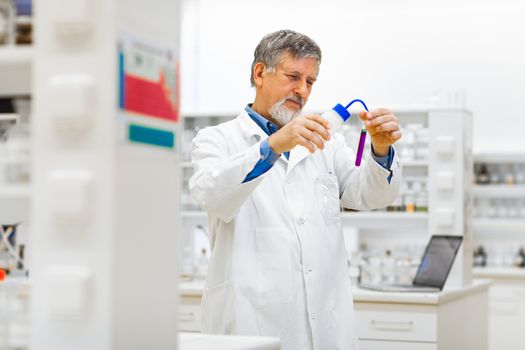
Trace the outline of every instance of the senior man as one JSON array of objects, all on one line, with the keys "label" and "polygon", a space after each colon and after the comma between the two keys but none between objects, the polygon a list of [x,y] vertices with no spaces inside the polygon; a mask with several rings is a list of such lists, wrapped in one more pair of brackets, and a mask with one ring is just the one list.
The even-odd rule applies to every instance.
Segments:
[{"label": "senior man", "polygon": [[[401,171],[393,145],[401,136],[397,119],[387,108],[359,112],[371,137],[372,151],[361,167],[354,167],[355,154],[338,132],[330,137],[328,122],[319,116],[301,114],[318,76],[322,52],[313,40],[302,34],[289,30],[281,30],[265,36],[256,47],[251,72],[251,82],[256,91],[255,100],[246,106],[235,119],[200,131],[193,141],[192,161],[196,172],[190,180],[190,192],[208,214],[212,250],[202,303],[203,313],[203,332],[227,334],[273,336],[281,338],[283,350],[316,349],[358,349],[345,245],[340,223],[340,206],[357,210],[366,210],[388,206],[398,194]],[[300,152],[298,145],[306,147],[310,152]]]}]

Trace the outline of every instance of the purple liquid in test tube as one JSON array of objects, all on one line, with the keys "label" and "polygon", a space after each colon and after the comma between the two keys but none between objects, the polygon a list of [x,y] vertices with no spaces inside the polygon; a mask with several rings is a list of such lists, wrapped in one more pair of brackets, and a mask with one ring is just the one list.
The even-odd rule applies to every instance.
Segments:
[{"label": "purple liquid in test tube", "polygon": [[355,162],[355,166],[359,167],[360,166],[364,150],[366,137],[366,130],[364,127],[361,131],[358,148]]},{"label": "purple liquid in test tube", "polygon": [[[364,150],[365,146],[366,134],[367,131],[365,125],[363,124],[361,131],[358,148],[355,162],[355,166],[359,167],[361,163]],[[358,99],[355,99],[349,103],[345,108],[348,109],[353,103],[358,102],[363,105],[363,106],[368,113],[369,111],[366,105],[362,100]]]}]

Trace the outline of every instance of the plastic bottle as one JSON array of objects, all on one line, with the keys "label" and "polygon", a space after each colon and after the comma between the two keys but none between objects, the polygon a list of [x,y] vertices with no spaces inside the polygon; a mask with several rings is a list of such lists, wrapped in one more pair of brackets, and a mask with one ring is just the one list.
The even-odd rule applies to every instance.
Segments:
[{"label": "plastic bottle", "polygon": [[350,114],[346,108],[339,103],[330,110],[322,114],[321,117],[328,121],[330,124],[330,128],[329,132],[331,136],[342,128],[344,122],[350,118]]},{"label": "plastic bottle", "polygon": [[[329,122],[330,126],[329,133],[331,137],[335,132],[336,132],[342,129],[344,122],[350,117],[350,113],[348,111],[345,107],[338,103],[338,104],[328,111],[325,112],[320,116]],[[299,145],[296,146],[297,151],[302,153],[305,155],[311,153],[306,147]]]},{"label": "plastic bottle", "polygon": [[198,258],[197,267],[197,276],[200,277],[205,278],[207,274],[208,268],[208,264],[209,260],[207,254],[206,248],[202,248],[200,257]]}]

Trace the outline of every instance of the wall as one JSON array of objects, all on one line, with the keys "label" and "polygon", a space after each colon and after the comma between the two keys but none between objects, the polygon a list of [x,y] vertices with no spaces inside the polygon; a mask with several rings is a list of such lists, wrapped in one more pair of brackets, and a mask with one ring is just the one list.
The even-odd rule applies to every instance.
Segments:
[{"label": "wall", "polygon": [[474,112],[474,152],[525,152],[525,142],[521,141],[525,120],[521,107],[525,97],[525,46],[523,42],[525,27],[522,20],[525,14],[525,2],[516,0],[435,0],[426,2],[411,0],[390,1],[386,0],[353,1],[273,0],[262,2],[247,0],[187,0],[184,5],[181,47],[182,53],[182,110],[187,113],[203,112],[236,113],[247,103],[253,100],[254,93],[249,84],[250,67],[254,48],[262,36],[277,29],[288,28],[305,33],[318,42],[324,52],[320,75],[307,106],[309,110],[323,111],[337,102],[343,103],[352,98],[361,97],[371,106],[394,106],[434,103],[439,105],[456,104],[463,105]]}]

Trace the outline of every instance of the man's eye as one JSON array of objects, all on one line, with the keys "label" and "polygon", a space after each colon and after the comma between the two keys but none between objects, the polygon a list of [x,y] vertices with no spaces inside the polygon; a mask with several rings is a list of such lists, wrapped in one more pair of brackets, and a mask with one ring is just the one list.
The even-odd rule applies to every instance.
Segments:
[{"label": "man's eye", "polygon": [[288,75],[289,78],[293,80],[298,80],[299,78],[299,76],[295,75]]}]

